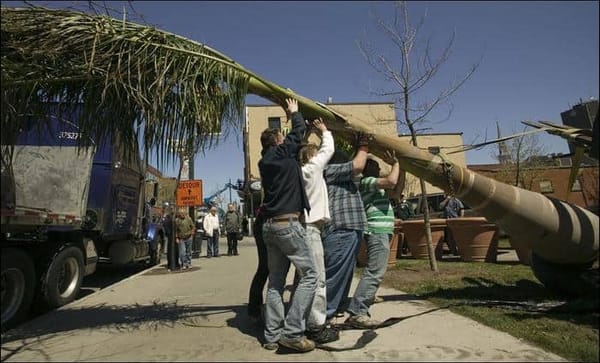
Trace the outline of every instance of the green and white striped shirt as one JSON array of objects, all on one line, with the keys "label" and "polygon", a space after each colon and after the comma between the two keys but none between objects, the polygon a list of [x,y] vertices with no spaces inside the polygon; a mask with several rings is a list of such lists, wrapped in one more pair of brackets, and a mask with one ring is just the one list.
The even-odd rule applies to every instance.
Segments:
[{"label": "green and white striped shirt", "polygon": [[360,182],[359,190],[364,204],[368,223],[367,232],[370,233],[393,234],[394,226],[394,212],[386,191],[382,189],[377,188],[377,177],[363,177]]}]

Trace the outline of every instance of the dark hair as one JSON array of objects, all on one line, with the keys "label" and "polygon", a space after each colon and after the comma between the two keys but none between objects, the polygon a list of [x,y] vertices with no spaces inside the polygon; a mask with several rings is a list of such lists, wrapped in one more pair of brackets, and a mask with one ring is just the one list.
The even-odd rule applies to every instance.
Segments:
[{"label": "dark hair", "polygon": [[340,150],[335,149],[334,153],[329,161],[329,164],[339,164],[344,163],[350,161],[350,158],[347,153],[341,150]]},{"label": "dark hair", "polygon": [[380,169],[381,171],[379,164],[376,160],[370,158],[366,160],[366,164],[363,170],[363,175],[366,176],[375,177],[379,177],[380,175]]},{"label": "dark hair", "polygon": [[261,144],[263,149],[266,149],[272,146],[276,146],[277,144],[278,136],[281,131],[277,128],[267,128],[262,132],[261,137]]}]

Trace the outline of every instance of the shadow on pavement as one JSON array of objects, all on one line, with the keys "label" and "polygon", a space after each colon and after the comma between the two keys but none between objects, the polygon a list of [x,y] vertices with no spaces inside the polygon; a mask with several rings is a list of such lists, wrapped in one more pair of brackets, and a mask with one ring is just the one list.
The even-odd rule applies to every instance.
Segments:
[{"label": "shadow on pavement", "polygon": [[237,316],[243,307],[238,305],[227,306],[185,305],[179,305],[175,302],[161,303],[155,302],[151,305],[143,305],[109,306],[105,304],[80,308],[70,308],[58,310],[51,314],[40,317],[33,322],[24,324],[7,332],[2,335],[2,344],[19,340],[24,340],[52,334],[63,334],[82,329],[100,329],[115,330],[120,332],[144,329],[157,329],[163,327],[173,327],[178,324],[190,326],[209,327],[220,327],[225,326],[211,323],[209,319],[210,315],[220,314],[230,311],[235,311]]}]

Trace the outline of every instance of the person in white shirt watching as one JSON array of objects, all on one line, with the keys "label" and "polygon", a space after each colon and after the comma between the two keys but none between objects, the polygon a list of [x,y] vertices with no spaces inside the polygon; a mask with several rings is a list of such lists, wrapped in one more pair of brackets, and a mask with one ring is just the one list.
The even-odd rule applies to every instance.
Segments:
[{"label": "person in white shirt watching", "polygon": [[204,217],[203,224],[204,230],[207,236],[207,257],[219,257],[219,247],[220,227],[220,223],[219,218],[217,212],[217,208],[213,206],[209,211],[211,212]]}]

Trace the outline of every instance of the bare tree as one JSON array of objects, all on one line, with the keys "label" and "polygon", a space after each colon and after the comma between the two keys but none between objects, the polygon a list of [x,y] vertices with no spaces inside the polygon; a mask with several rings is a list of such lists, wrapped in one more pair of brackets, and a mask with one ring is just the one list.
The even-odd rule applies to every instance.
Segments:
[{"label": "bare tree", "polygon": [[542,156],[546,154],[544,145],[540,142],[539,135],[535,134],[526,134],[501,143],[504,155],[501,158],[496,156],[501,167],[497,175],[497,180],[532,191],[533,185],[543,174],[548,163],[546,159]]},{"label": "bare tree", "polygon": [[[411,142],[414,146],[418,146],[417,137],[418,133],[424,130],[423,124],[429,121],[433,111],[443,105],[447,106],[447,119],[452,111],[452,106],[449,102],[449,98],[472,76],[480,64],[480,60],[472,65],[464,76],[454,79],[446,88],[437,91],[434,97],[421,97],[420,94],[438,73],[443,65],[450,57],[456,34],[453,30],[446,45],[437,57],[433,55],[430,37],[421,43],[419,36],[426,17],[426,13],[415,26],[411,25],[406,1],[395,2],[393,21],[388,22],[379,17],[375,16],[376,26],[390,39],[400,56],[387,57],[384,53],[376,51],[370,42],[358,42],[362,54],[375,71],[381,75],[383,79],[391,83],[390,89],[372,92],[377,95],[387,97],[393,97],[396,109],[400,111],[401,116],[396,120],[400,127],[407,127],[411,135]],[[430,263],[433,272],[438,270],[431,239],[431,235],[429,211],[425,207],[424,216]],[[421,197],[426,199],[427,193],[425,181],[420,178]],[[447,191],[452,194],[453,190]]]}]

